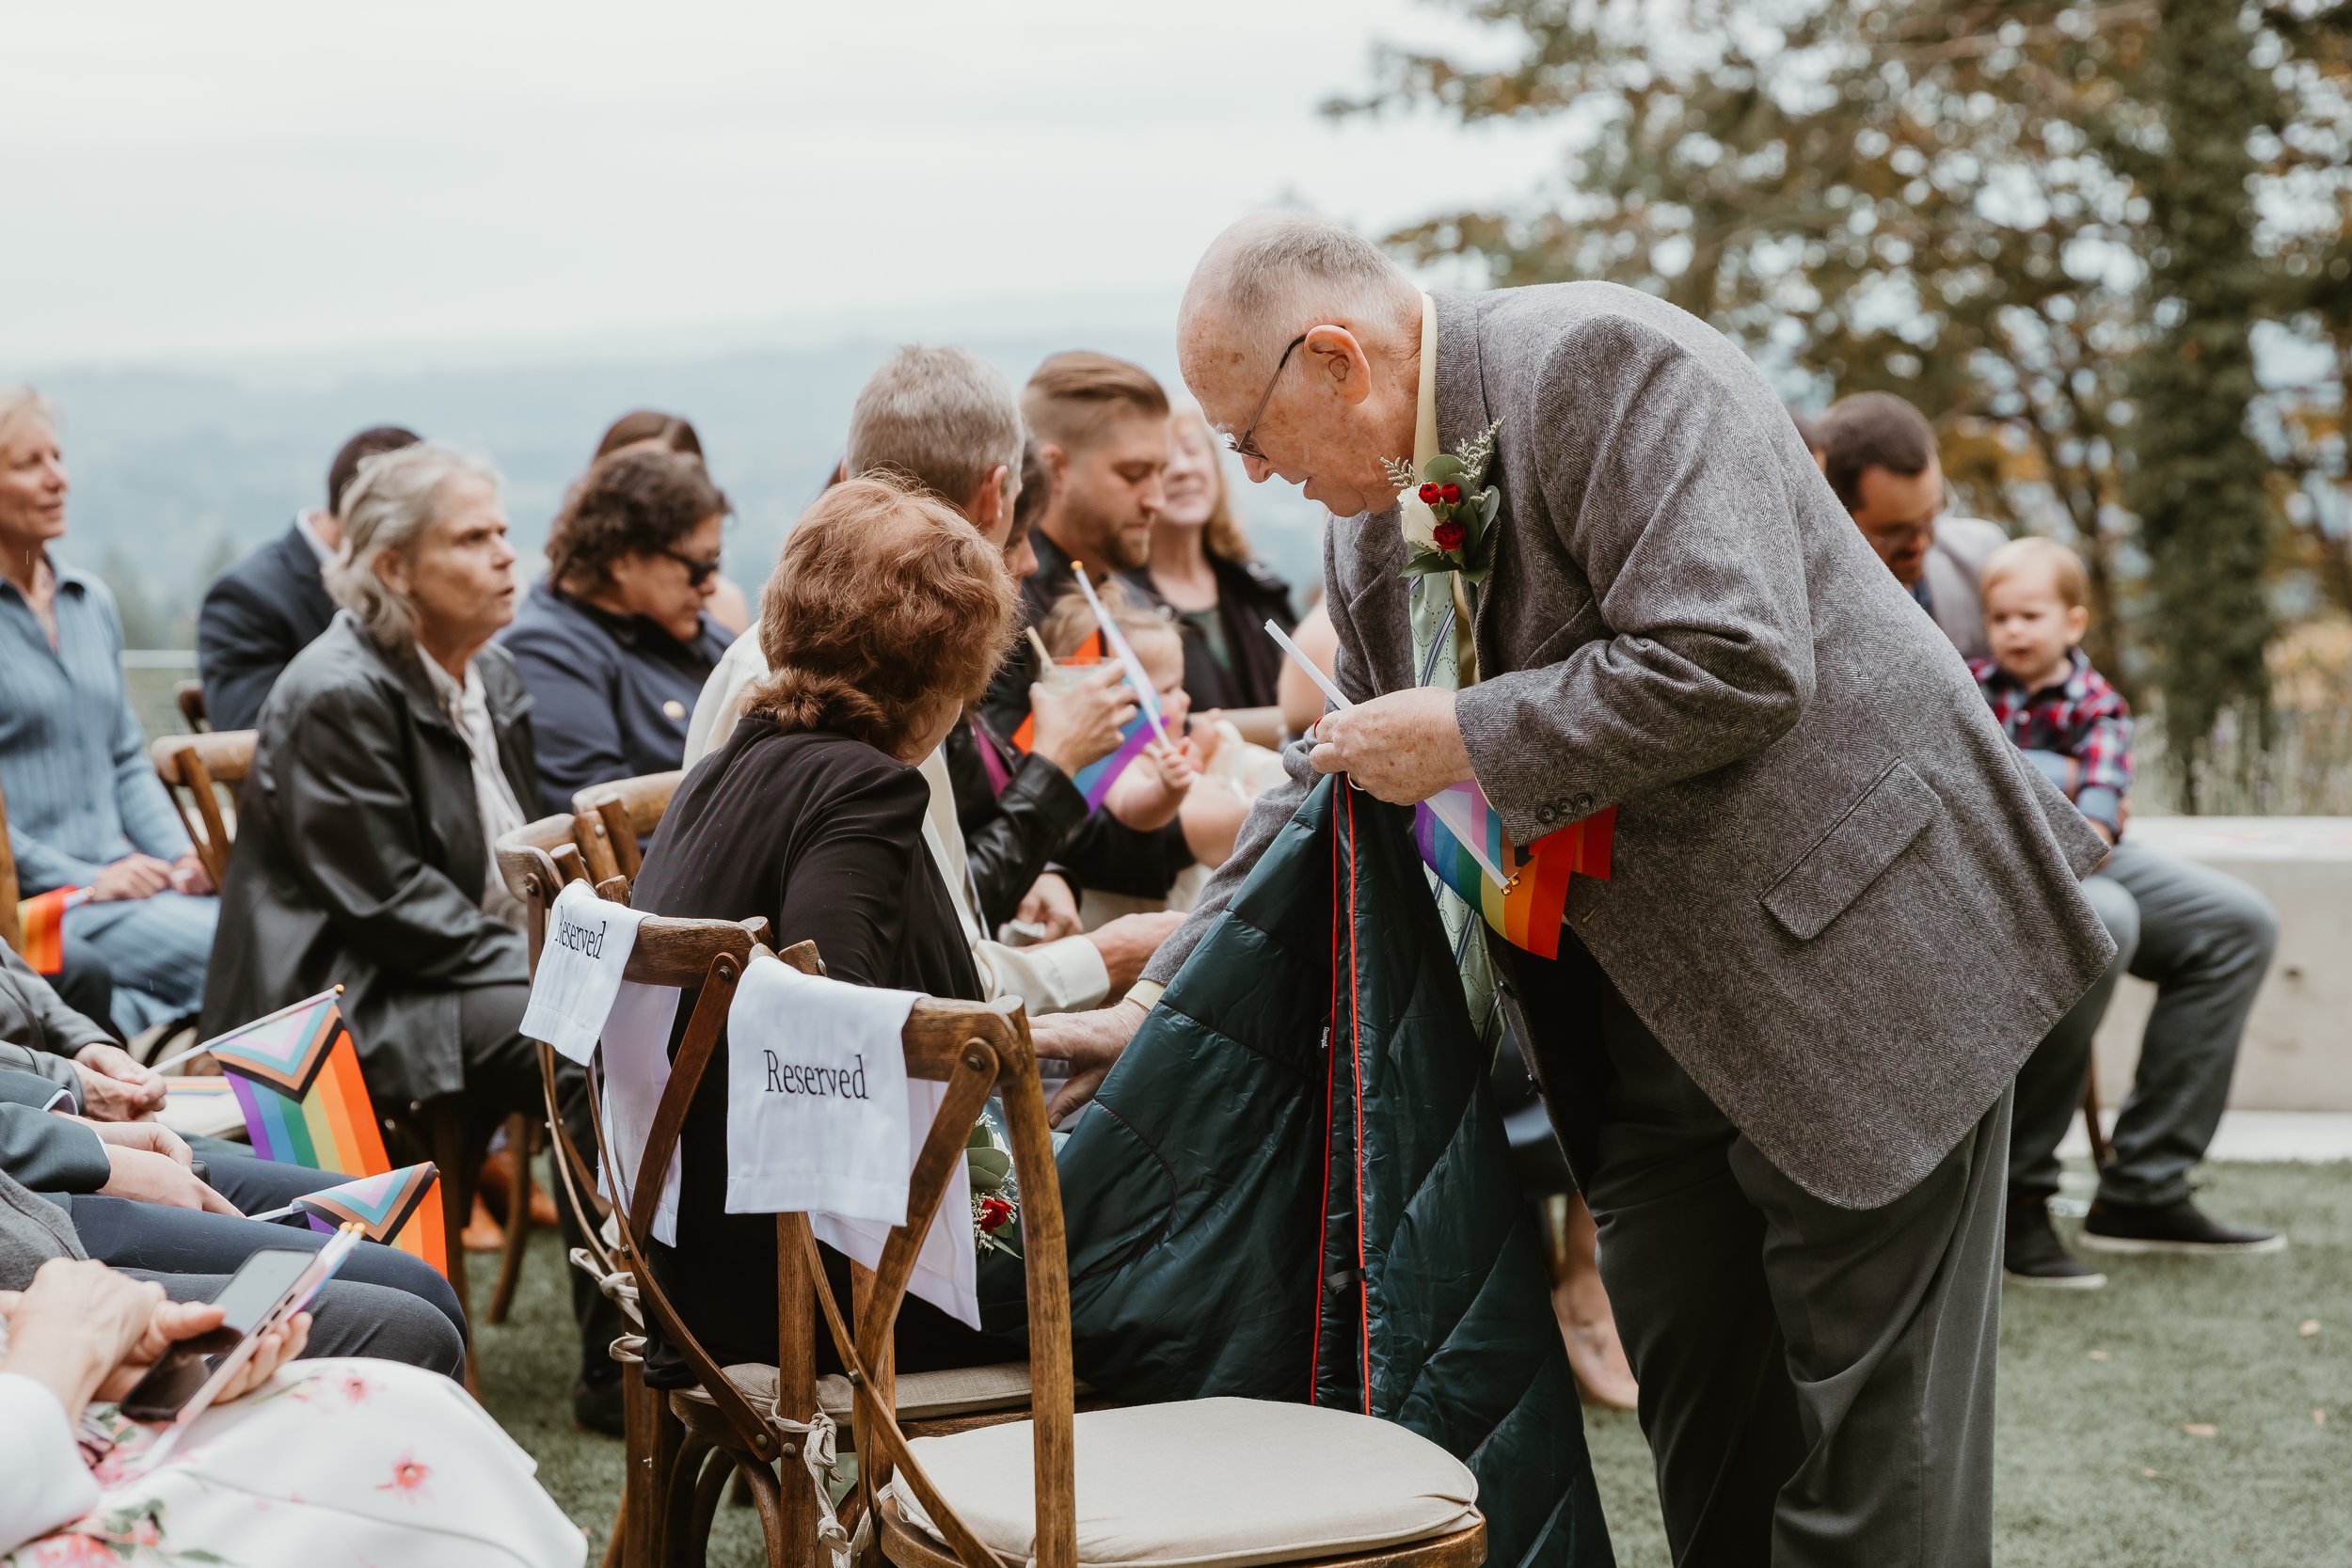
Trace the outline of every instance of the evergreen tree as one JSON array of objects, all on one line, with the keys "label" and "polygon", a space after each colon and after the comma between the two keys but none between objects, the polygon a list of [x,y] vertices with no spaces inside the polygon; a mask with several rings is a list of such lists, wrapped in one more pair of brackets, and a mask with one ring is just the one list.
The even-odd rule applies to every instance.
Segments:
[{"label": "evergreen tree", "polygon": [[2137,413],[2127,493],[2148,551],[2169,750],[2186,803],[2196,809],[2198,763],[2224,714],[2266,736],[2270,703],[2265,652],[2274,628],[2266,587],[2273,527],[2266,458],[2247,427],[2257,390],[2251,335],[2265,293],[2265,277],[2254,251],[2249,191],[2255,170],[2250,145],[2277,119],[2270,81],[2252,63],[2238,0],[2166,0],[2143,77],[2163,131],[2157,145],[2125,161],[2150,205],[2151,229],[2163,238],[2150,256],[2149,302],[2157,329],[2137,355],[2131,379]]}]

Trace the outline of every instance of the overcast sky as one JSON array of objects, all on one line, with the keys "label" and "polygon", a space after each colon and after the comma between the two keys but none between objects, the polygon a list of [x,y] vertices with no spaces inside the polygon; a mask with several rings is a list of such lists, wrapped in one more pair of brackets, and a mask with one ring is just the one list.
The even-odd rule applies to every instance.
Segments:
[{"label": "overcast sky", "polygon": [[1333,124],[1315,112],[1326,96],[1363,85],[1375,39],[1453,41],[1491,53],[1508,40],[1405,0],[1208,0],[1166,8],[1091,0],[852,0],[644,5],[412,0],[393,8],[228,0],[111,0],[104,4],[10,8],[0,31],[0,372],[64,363],[297,356],[394,345],[509,354],[593,341],[705,347],[761,324],[912,330],[982,303],[1052,313],[1095,300],[1168,313],[1200,247],[1224,223],[1255,206],[1299,199],[1374,232],[1437,209],[1526,192],[1552,167],[1551,135],[1519,129],[1473,135],[1432,119]]}]

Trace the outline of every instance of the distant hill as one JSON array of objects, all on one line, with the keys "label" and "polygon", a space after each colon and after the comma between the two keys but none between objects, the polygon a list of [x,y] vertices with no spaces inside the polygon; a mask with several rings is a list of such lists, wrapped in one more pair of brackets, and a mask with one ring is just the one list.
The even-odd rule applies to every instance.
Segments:
[{"label": "distant hill", "polygon": [[[351,431],[394,421],[486,454],[501,469],[519,546],[536,552],[565,485],[579,474],[605,424],[632,405],[669,408],[693,420],[705,442],[713,473],[738,507],[727,543],[728,572],[753,591],[766,575],[787,527],[815,495],[838,457],[851,401],[890,341],[873,337],[820,347],[772,348],[694,356],[386,371],[310,366],[295,370],[119,369],[46,372],[39,383],[61,406],[67,461],[74,481],[70,536],[59,554],[105,577],[121,600],[131,646],[188,647],[202,589],[223,565],[284,528],[296,509],[320,503],[327,460]],[[1255,543],[1271,564],[1303,590],[1319,573],[1320,508],[1279,485],[1243,489],[1239,499]],[[1018,385],[1042,356],[1076,342],[1136,358],[1176,388],[1172,346],[1164,337],[1098,333],[1057,339],[1025,329],[997,341],[964,337]]]}]

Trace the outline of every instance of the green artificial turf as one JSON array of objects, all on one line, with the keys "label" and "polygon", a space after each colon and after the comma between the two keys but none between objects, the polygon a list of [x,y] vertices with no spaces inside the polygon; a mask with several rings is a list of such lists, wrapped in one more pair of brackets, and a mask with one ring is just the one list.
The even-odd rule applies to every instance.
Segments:
[{"label": "green artificial turf", "polygon": [[[2210,1166],[2201,1200],[2219,1215],[2285,1228],[2293,1243],[2283,1255],[2220,1259],[2100,1259],[2111,1284],[2093,1293],[2006,1291],[1997,1429],[1996,1556],[2007,1568],[2208,1568],[2352,1562],[2352,1164]],[[540,1462],[540,1481],[589,1533],[595,1563],[620,1483],[621,1445],[572,1430],[568,1402],[577,1353],[553,1237],[539,1238],[509,1324],[481,1329],[477,1350],[485,1403]],[[1632,1417],[1589,1411],[1585,1427],[1623,1568],[1663,1568],[1667,1561],[1645,1447]],[[748,1509],[723,1509],[708,1561],[716,1568],[759,1563],[757,1533]]]}]

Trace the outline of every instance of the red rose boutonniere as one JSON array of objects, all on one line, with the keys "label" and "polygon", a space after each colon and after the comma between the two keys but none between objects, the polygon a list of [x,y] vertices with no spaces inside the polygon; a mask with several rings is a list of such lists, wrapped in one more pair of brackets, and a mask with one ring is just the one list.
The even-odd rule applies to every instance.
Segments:
[{"label": "red rose boutonniere", "polygon": [[1425,524],[1417,509],[1406,506],[1403,523],[1409,557],[1402,574],[1409,578],[1440,572],[1458,572],[1469,582],[1481,584],[1491,571],[1496,533],[1493,526],[1502,499],[1499,488],[1484,483],[1502,422],[1498,420],[1477,437],[1462,444],[1454,452],[1436,455],[1417,471],[1408,461],[1386,460],[1386,474],[1401,492],[1408,492],[1426,513]]}]

